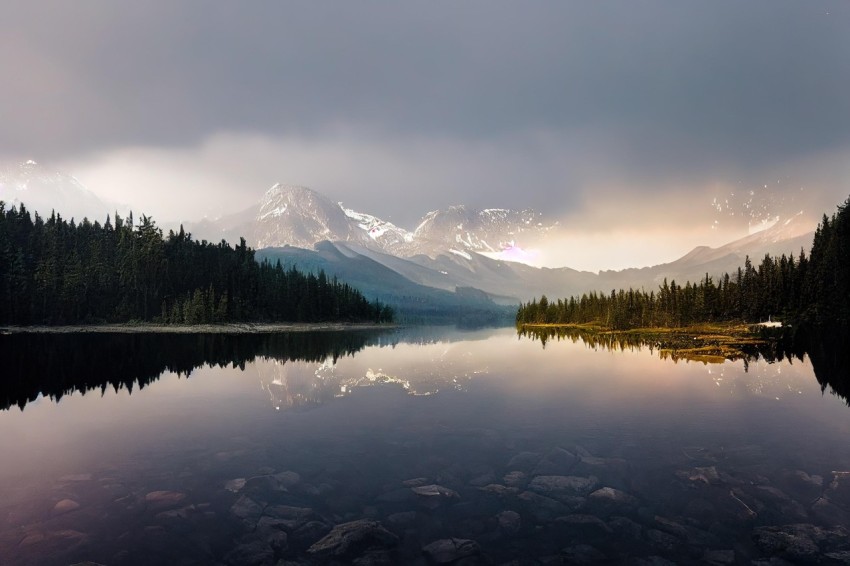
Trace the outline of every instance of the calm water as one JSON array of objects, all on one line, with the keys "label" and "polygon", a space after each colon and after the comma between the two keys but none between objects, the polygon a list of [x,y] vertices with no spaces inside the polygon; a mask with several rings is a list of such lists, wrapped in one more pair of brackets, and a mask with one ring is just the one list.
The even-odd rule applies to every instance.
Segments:
[{"label": "calm water", "polygon": [[[0,564],[217,564],[544,564],[610,562],[750,564],[765,561],[848,563],[850,554],[850,408],[817,379],[809,358],[767,362],[764,358],[710,365],[663,360],[648,348],[607,349],[570,340],[538,342],[512,330],[405,329],[387,332],[306,333],[271,336],[0,336],[3,363],[0,430]],[[829,353],[814,353],[820,381],[834,371]]]}]

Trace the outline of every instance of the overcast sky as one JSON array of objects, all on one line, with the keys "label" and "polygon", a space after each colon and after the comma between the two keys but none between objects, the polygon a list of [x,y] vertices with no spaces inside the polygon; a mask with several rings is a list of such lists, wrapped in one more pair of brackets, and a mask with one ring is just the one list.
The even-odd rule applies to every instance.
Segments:
[{"label": "overcast sky", "polygon": [[762,216],[804,211],[810,222],[848,197],[850,186],[850,2],[723,1],[473,2],[43,2],[4,0],[0,18],[0,161],[35,159],[72,173],[96,193],[166,220],[192,219],[247,207],[275,182],[307,185],[337,200],[412,228],[423,213],[452,204],[540,209],[586,246],[598,241],[600,257],[636,265],[672,259],[699,243],[716,245],[745,233],[751,210]]}]

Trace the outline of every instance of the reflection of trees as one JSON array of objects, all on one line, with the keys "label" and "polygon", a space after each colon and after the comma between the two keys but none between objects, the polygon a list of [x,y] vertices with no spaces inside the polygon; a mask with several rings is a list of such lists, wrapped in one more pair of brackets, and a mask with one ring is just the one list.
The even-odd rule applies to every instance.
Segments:
[{"label": "reflection of trees", "polygon": [[0,355],[4,368],[0,382],[0,408],[6,409],[16,404],[22,408],[41,394],[57,400],[64,395],[77,391],[84,392],[99,389],[103,392],[108,388],[133,390],[134,385],[143,388],[166,371],[188,376],[194,369],[204,366],[230,366],[243,368],[258,357],[286,361],[322,362],[351,354],[378,341],[381,331],[358,330],[339,332],[303,332],[245,335],[203,334],[191,335],[173,334],[21,334],[0,336]]},{"label": "reflection of trees", "polygon": [[[709,335],[699,336],[665,332],[630,332],[585,330],[579,327],[532,327],[524,326],[518,329],[518,335],[540,341],[544,348],[549,341],[554,340],[559,341],[568,340],[574,343],[582,342],[592,349],[603,349],[611,351],[639,351],[647,348],[651,353],[658,352],[661,358],[676,361],[680,359],[702,359],[692,354],[710,350],[714,337]],[[777,343],[773,341],[758,342],[738,341],[732,340],[736,348],[724,351],[721,344],[714,347],[718,354],[715,358],[742,359],[749,362],[762,357],[770,361],[782,360],[788,352],[781,348],[777,349]]]},{"label": "reflection of trees", "polygon": [[[832,393],[839,396],[850,406],[850,328],[833,326],[805,329],[798,328],[788,329],[780,336],[762,343],[736,345],[741,353],[735,359],[743,359],[746,367],[749,362],[763,359],[770,363],[782,361],[804,360],[807,356],[811,362],[815,376],[824,392],[828,386]],[[521,336],[540,341],[545,349],[547,342],[568,340],[574,343],[582,342],[591,348],[613,351],[639,351],[645,348],[652,352],[658,352],[661,358],[675,361],[689,356],[675,354],[675,348],[682,345],[675,343],[676,337],[667,338],[671,342],[666,342],[657,335],[633,333],[592,332],[573,327],[523,327],[517,332]]]},{"label": "reflection of trees", "polygon": [[840,397],[850,406],[850,328],[844,327],[829,327],[803,332],[797,337],[797,341],[808,355],[811,361],[815,376],[824,392],[828,385],[832,393]]}]

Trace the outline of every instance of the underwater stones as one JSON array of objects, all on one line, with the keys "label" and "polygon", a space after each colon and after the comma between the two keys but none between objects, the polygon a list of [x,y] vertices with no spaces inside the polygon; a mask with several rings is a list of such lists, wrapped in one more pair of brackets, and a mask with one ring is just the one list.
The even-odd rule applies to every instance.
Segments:
[{"label": "underwater stones", "polygon": [[554,475],[556,476],[537,476],[528,485],[529,490],[561,501],[570,502],[574,501],[574,497],[584,496],[591,492],[596,486],[598,482],[597,477],[563,476]]},{"label": "underwater stones", "polygon": [[394,547],[398,542],[398,537],[383,527],[380,522],[368,519],[361,519],[334,526],[329,533],[315,543],[308,549],[308,553],[319,556],[341,558],[350,558],[368,549]]},{"label": "underwater stones", "polygon": [[263,511],[264,516],[257,524],[258,528],[263,521],[267,519],[273,520],[287,530],[294,531],[317,517],[313,509],[309,508],[280,505],[267,506]]},{"label": "underwater stones", "polygon": [[541,459],[542,455],[540,453],[532,452],[520,452],[511,458],[505,467],[510,470],[518,470],[526,472],[531,472]]},{"label": "underwater stones", "polygon": [[779,482],[781,486],[795,497],[803,501],[812,501],[818,498],[822,494],[824,485],[823,477],[819,475],[810,475],[806,472],[801,470],[796,470],[792,471],[785,471],[779,477]]},{"label": "underwater stones", "polygon": [[586,544],[578,544],[562,549],[561,556],[564,562],[568,564],[591,564],[603,562],[608,560],[607,556],[594,547]]},{"label": "underwater stones", "polygon": [[723,566],[735,563],[735,554],[734,550],[728,549],[722,550],[705,550],[702,555],[700,561],[711,566]]},{"label": "underwater stones", "polygon": [[789,525],[782,527],[777,526],[761,527],[754,530],[753,537],[754,541],[761,550],[772,555],[781,555],[794,559],[802,559],[815,556],[819,551],[818,545],[812,537],[812,530],[803,525]]},{"label": "underwater stones", "polygon": [[527,483],[527,477],[526,473],[518,470],[513,471],[509,472],[503,477],[503,482],[507,485],[513,487],[524,487]]},{"label": "underwater stones", "polygon": [[301,477],[298,473],[291,471],[284,471],[272,475],[277,480],[280,487],[286,489],[293,487],[301,482]]},{"label": "underwater stones", "polygon": [[808,560],[813,559],[820,554],[840,552],[850,549],[850,541],[848,541],[848,532],[843,527],[823,528],[810,524],[789,524],[791,525],[758,527],[753,532],[753,540],[760,549],[771,556],[778,556],[791,560]]},{"label": "underwater stones", "polygon": [[180,508],[163,511],[156,514],[156,518],[159,520],[164,520],[187,519],[191,516],[200,512],[194,504]]},{"label": "underwater stones", "polygon": [[477,476],[476,476],[469,481],[469,485],[476,487],[482,487],[490,484],[495,483],[496,477],[492,472],[486,472]]},{"label": "underwater stones", "polygon": [[603,487],[592,492],[588,496],[588,500],[592,502],[620,506],[631,506],[637,503],[637,499],[633,496],[623,491],[610,487]]},{"label": "underwater stones", "polygon": [[331,529],[331,525],[318,520],[310,520],[294,529],[290,535],[290,541],[292,546],[301,548],[305,548],[326,535]]},{"label": "underwater stones", "polygon": [[479,490],[484,492],[491,493],[502,496],[509,495],[514,495],[519,493],[519,489],[515,487],[508,487],[504,485],[494,483],[478,488]]},{"label": "underwater stones", "polygon": [[73,474],[65,475],[59,478],[58,481],[64,483],[69,483],[90,481],[93,479],[93,475],[90,473],[82,473],[80,474]]},{"label": "underwater stones", "polygon": [[707,485],[718,485],[721,481],[721,477],[715,466],[710,466],[706,467],[697,467],[686,470],[681,470],[676,472],[676,476],[683,480],[695,483],[701,483]]},{"label": "underwater stones", "polygon": [[248,528],[253,529],[256,525],[263,513],[263,506],[247,496],[243,495],[231,506],[230,511],[233,515],[240,519]]},{"label": "underwater stones", "polygon": [[594,515],[580,514],[571,514],[556,518],[556,523],[567,525],[570,529],[582,538],[595,538],[608,536],[614,531],[602,520]]},{"label": "underwater stones", "polygon": [[276,530],[266,533],[266,540],[268,544],[277,555],[282,554],[288,550],[288,536],[286,532],[279,530]]},{"label": "underwater stones", "polygon": [[850,506],[850,471],[837,471],[832,472],[833,476],[832,480],[824,493],[827,498],[836,503],[846,506]]},{"label": "underwater stones", "polygon": [[747,495],[736,489],[734,489],[729,491],[729,496],[731,500],[731,508],[736,519],[743,521],[749,521],[757,518],[758,514],[748,503],[744,501]]},{"label": "underwater stones", "polygon": [[403,481],[401,484],[408,488],[419,487],[430,484],[428,478],[422,477],[418,478],[414,478]]},{"label": "underwater stones", "polygon": [[183,501],[187,496],[185,493],[172,491],[153,491],[146,494],[145,499],[146,506],[151,509],[159,509],[174,506]]},{"label": "underwater stones", "polygon": [[422,552],[424,555],[436,564],[447,564],[458,561],[462,559],[480,554],[480,546],[476,541],[468,539],[452,538],[437,540],[423,547]]},{"label": "underwater stones", "polygon": [[575,464],[579,461],[579,457],[572,453],[560,447],[556,447],[549,451],[539,462],[534,468],[531,473],[532,476],[547,475],[564,475],[568,474]]},{"label": "underwater stones", "polygon": [[394,525],[401,526],[406,526],[411,524],[415,522],[417,518],[417,513],[414,511],[406,511],[402,512],[394,513],[387,517],[387,520]]},{"label": "underwater stones", "polygon": [[496,517],[501,531],[510,534],[514,534],[520,530],[522,524],[520,515],[514,511],[510,510],[506,510],[499,513]]},{"label": "underwater stones", "polygon": [[642,536],[643,528],[638,523],[626,517],[616,516],[609,519],[607,524],[618,537],[625,539],[639,540]]},{"label": "underwater stones", "polygon": [[444,501],[460,499],[460,495],[456,491],[437,484],[426,485],[410,488],[413,493],[420,498],[421,502],[427,506],[432,508],[438,506]]},{"label": "underwater stones", "polygon": [[71,512],[76,510],[80,508],[80,504],[75,501],[71,499],[62,499],[53,506],[52,513],[55,517],[56,516]]},{"label": "underwater stones", "polygon": [[518,499],[524,504],[525,510],[537,523],[547,523],[553,521],[557,517],[568,514],[578,508],[584,502],[583,498],[575,498],[569,506],[560,501],[530,491],[526,491],[518,494]]},{"label": "underwater stones", "polygon": [[224,489],[233,493],[237,493],[245,487],[247,479],[243,478],[237,478],[226,481],[224,485]]},{"label": "underwater stones", "polygon": [[820,496],[812,505],[810,509],[811,514],[816,521],[823,525],[850,524],[850,514],[826,498]]},{"label": "underwater stones", "polygon": [[653,547],[666,553],[672,552],[679,543],[679,539],[670,534],[657,529],[649,529],[645,531],[646,539]]},{"label": "underwater stones", "polygon": [[411,502],[416,496],[411,490],[411,488],[397,488],[383,493],[377,497],[377,502],[395,504]]},{"label": "underwater stones", "polygon": [[244,489],[255,493],[259,492],[264,493],[279,491],[285,491],[286,489],[274,475],[269,474],[265,475],[254,476],[247,479],[245,484]]},{"label": "underwater stones", "polygon": [[225,555],[224,559],[225,563],[235,566],[271,564],[274,558],[274,551],[268,543],[263,540],[255,539],[248,542],[238,545]]}]

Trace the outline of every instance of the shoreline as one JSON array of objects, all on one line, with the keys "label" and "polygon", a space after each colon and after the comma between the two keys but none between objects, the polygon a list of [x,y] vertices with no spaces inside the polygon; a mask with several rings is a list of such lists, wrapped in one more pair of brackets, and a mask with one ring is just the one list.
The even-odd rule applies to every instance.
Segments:
[{"label": "shoreline", "polygon": [[768,327],[762,324],[730,323],[710,323],[698,324],[685,327],[649,327],[617,330],[593,324],[551,324],[543,323],[518,325],[518,331],[554,335],[571,333],[577,336],[585,336],[604,341],[621,341],[639,346],[644,345],[658,352],[662,358],[671,357],[674,361],[681,359],[706,363],[721,363],[727,360],[745,359],[749,356],[745,350],[768,345],[776,337],[766,336],[762,331],[775,332],[774,322]]},{"label": "shoreline", "polygon": [[118,334],[261,334],[291,332],[362,330],[396,329],[398,324],[352,323],[329,322],[327,323],[234,323],[191,325],[172,325],[148,323],[131,323],[48,326],[0,326],[0,335],[25,334],[62,334],[85,333]]}]

